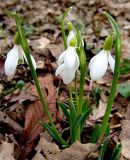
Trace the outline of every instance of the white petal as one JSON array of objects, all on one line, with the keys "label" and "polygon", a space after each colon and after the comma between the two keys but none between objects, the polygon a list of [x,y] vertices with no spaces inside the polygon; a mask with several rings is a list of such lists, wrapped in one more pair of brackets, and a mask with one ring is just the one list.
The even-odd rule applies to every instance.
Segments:
[{"label": "white petal", "polygon": [[74,34],[75,36],[74,31],[70,31],[68,36],[67,39],[67,44],[69,47],[70,42],[74,36]]},{"label": "white petal", "polygon": [[70,83],[75,77],[75,71],[73,70],[64,70],[63,74],[62,75],[63,82],[66,84]]},{"label": "white petal", "polygon": [[62,77],[64,83],[67,84],[71,82],[75,77],[75,70],[74,69],[72,70],[68,70],[66,69],[64,64],[61,64],[57,69],[55,74],[56,76],[59,75]]},{"label": "white petal", "polygon": [[110,52],[109,54],[108,61],[111,69],[114,74],[115,63],[115,60],[112,56]]},{"label": "white petal", "polygon": [[55,75],[57,76],[58,75],[62,75],[64,71],[65,66],[63,65],[65,64],[61,64],[56,70]]},{"label": "white petal", "polygon": [[[35,70],[36,70],[36,62],[33,56],[30,54],[33,65]],[[25,60],[28,65],[28,62],[25,54],[23,50],[24,49],[21,50]],[[21,48],[22,48],[22,47],[21,46]]]},{"label": "white petal", "polygon": [[102,50],[92,58],[89,63],[89,70],[91,66],[91,65],[96,58],[98,58],[98,56],[100,56],[103,52],[104,54],[104,50]]},{"label": "white petal", "polygon": [[36,70],[36,62],[33,56],[31,55],[30,54],[32,62],[35,70]]},{"label": "white petal", "polygon": [[105,73],[107,69],[108,65],[108,53],[107,55],[106,51],[102,50],[104,51],[102,51],[95,56],[95,58],[94,56],[90,62],[89,66],[90,70],[90,76],[92,80],[98,80],[102,78],[102,77]]},{"label": "white petal", "polygon": [[18,46],[17,45],[13,45],[15,46],[8,52],[4,67],[5,68],[5,72],[8,78],[8,79],[12,79],[15,73],[18,62]]},{"label": "white petal", "polygon": [[64,57],[66,53],[66,49],[63,53],[62,52],[58,59],[58,66],[62,64],[64,60]]},{"label": "white petal", "polygon": [[77,55],[75,48],[73,47],[68,47],[66,51],[66,53],[64,57],[64,62],[66,69],[73,69],[77,61],[76,53]]},{"label": "white petal", "polygon": [[82,44],[84,48],[84,40],[82,38]]},{"label": "white petal", "polygon": [[75,70],[78,70],[79,66],[79,58],[76,52],[76,61],[77,61],[75,65]]}]

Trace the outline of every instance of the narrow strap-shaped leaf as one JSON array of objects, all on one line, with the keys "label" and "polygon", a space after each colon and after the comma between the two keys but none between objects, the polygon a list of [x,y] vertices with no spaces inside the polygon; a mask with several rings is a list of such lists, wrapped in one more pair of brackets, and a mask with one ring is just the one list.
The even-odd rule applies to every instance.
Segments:
[{"label": "narrow strap-shaped leaf", "polygon": [[65,103],[59,102],[58,101],[59,106],[62,110],[68,121],[70,121],[70,115],[66,108],[67,107],[63,104]]},{"label": "narrow strap-shaped leaf", "polygon": [[99,124],[97,124],[95,128],[89,141],[91,143],[96,143],[100,135],[101,129],[101,125]]},{"label": "narrow strap-shaped leaf", "polygon": [[72,143],[73,142],[76,140],[76,134],[78,130],[78,129],[80,126],[83,115],[84,114],[80,114],[80,116],[79,114],[73,123],[72,130],[72,134],[70,138]]},{"label": "narrow strap-shaped leaf", "polygon": [[73,133],[72,129],[74,120],[76,119],[76,111],[74,106],[72,102],[70,101],[69,102],[70,115],[70,140],[71,138]]},{"label": "narrow strap-shaped leaf", "polygon": [[84,125],[85,122],[88,117],[92,111],[94,109],[90,108],[89,108],[86,113],[83,114],[83,117],[81,121],[80,128],[81,132],[82,132]]},{"label": "narrow strap-shaped leaf", "polygon": [[116,145],[113,151],[111,158],[111,160],[119,160],[122,148],[122,144],[120,143]]},{"label": "narrow strap-shaped leaf", "polygon": [[70,113],[70,118],[72,121],[73,123],[76,117],[76,111],[75,107],[71,101],[69,101],[69,105]]},{"label": "narrow strap-shaped leaf", "polygon": [[68,147],[68,144],[65,142],[62,144],[62,140],[57,133],[56,131],[55,133],[55,130],[47,124],[45,122],[41,122],[42,127],[51,135],[51,137],[61,144],[63,145],[63,147]]},{"label": "narrow strap-shaped leaf", "polygon": [[99,160],[104,160],[104,156],[109,142],[109,139],[106,139],[104,142],[100,151],[100,155],[98,159]]},{"label": "narrow strap-shaped leaf", "polygon": [[82,120],[81,121],[80,128],[81,132],[82,132],[84,125],[85,122],[88,117],[92,111],[92,108],[89,108],[87,112],[83,114]]},{"label": "narrow strap-shaped leaf", "polygon": [[82,113],[85,113],[88,107],[89,103],[89,97],[87,97],[83,104],[82,109]]},{"label": "narrow strap-shaped leaf", "polygon": [[59,139],[57,135],[54,131],[53,128],[52,128],[47,124],[45,122],[41,122],[42,127],[51,135],[54,139],[60,143]]}]

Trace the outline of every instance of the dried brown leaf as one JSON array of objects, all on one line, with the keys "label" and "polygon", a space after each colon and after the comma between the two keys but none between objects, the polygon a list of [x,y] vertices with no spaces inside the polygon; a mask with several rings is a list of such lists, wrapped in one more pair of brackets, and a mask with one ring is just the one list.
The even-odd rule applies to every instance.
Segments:
[{"label": "dried brown leaf", "polygon": [[93,110],[92,115],[91,115],[89,120],[95,121],[96,120],[102,117],[103,117],[104,114],[106,109],[106,104],[108,103],[106,103],[101,100],[99,101],[99,105],[97,108],[96,105],[94,109]]},{"label": "dried brown leaf", "polygon": [[39,143],[36,148],[37,152],[37,153],[32,160],[37,160],[39,157],[39,160],[44,160],[44,158],[48,160],[69,160],[67,159],[72,160],[85,160],[90,159],[91,154],[93,151],[93,153],[97,151],[97,145],[89,143],[87,144],[81,144],[81,143],[77,141],[70,146],[70,147],[63,150],[60,150],[58,146],[54,143],[49,142],[42,137],[41,138],[39,142]]},{"label": "dried brown leaf", "polygon": [[130,159],[130,124],[129,126],[130,122],[130,103],[127,107],[126,118],[125,120],[122,120],[122,124],[121,127],[122,125],[122,130],[120,136],[121,141],[122,145],[122,151],[121,152],[122,156],[128,159]]},{"label": "dried brown leaf", "polygon": [[16,133],[21,134],[23,130],[23,128],[21,126],[12,119],[4,112],[0,111],[0,122],[8,125],[8,127],[12,128],[14,131],[16,135]]},{"label": "dried brown leaf", "polygon": [[43,51],[43,49],[44,49],[50,44],[50,40],[49,39],[45,37],[42,37],[39,39],[32,40],[30,45],[31,45],[34,51],[40,49],[38,50]]},{"label": "dried brown leaf", "polygon": [[[25,158],[32,149],[32,146],[34,149],[35,144],[35,140],[37,139],[39,134],[42,130],[42,128],[40,124],[39,125],[39,121],[44,120],[44,121],[48,121],[48,120],[45,114],[42,104],[40,100],[33,102],[28,105],[27,104],[27,109],[25,115],[25,122],[24,131],[21,140],[22,144],[24,144],[26,142],[22,156],[21,160],[22,159],[26,159]],[[57,120],[56,119],[57,110],[56,107],[56,92],[53,83],[53,79],[51,74],[49,74],[44,77],[39,77],[38,79],[44,96],[47,103],[48,108],[53,118],[53,121]],[[31,94],[35,95],[33,96],[38,96],[37,90],[36,90],[35,86],[32,86],[30,89]]]},{"label": "dried brown leaf", "polygon": [[14,157],[14,144],[12,143],[8,143],[3,141],[0,147],[0,160],[15,160]]}]

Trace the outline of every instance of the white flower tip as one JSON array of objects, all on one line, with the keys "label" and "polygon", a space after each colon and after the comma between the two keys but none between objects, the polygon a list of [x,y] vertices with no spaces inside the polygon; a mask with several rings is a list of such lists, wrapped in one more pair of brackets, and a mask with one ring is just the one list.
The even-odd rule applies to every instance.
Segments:
[{"label": "white flower tip", "polygon": [[115,59],[111,56],[113,55],[109,54],[108,61],[111,69],[114,74],[115,63]]},{"label": "white flower tip", "polygon": [[105,50],[102,50],[102,51],[92,58],[89,64],[90,74],[91,79],[94,81],[101,79],[107,70],[108,64],[108,54],[103,51]]},{"label": "white flower tip", "polygon": [[8,52],[7,57],[5,61],[4,67],[5,71],[6,76],[7,74],[8,79],[12,79],[15,73],[18,62],[18,46],[16,45],[14,45],[13,49],[12,49]]},{"label": "white flower tip", "polygon": [[31,58],[35,71],[37,67],[37,66],[36,62],[33,56],[31,54]]}]

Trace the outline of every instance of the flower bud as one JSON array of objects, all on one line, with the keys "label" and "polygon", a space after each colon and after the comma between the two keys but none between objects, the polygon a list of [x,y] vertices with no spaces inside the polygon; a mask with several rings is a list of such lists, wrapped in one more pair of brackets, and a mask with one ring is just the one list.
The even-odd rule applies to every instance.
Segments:
[{"label": "flower bud", "polygon": [[73,27],[74,28],[72,23],[70,22],[67,23],[68,29],[69,31],[73,31]]}]

